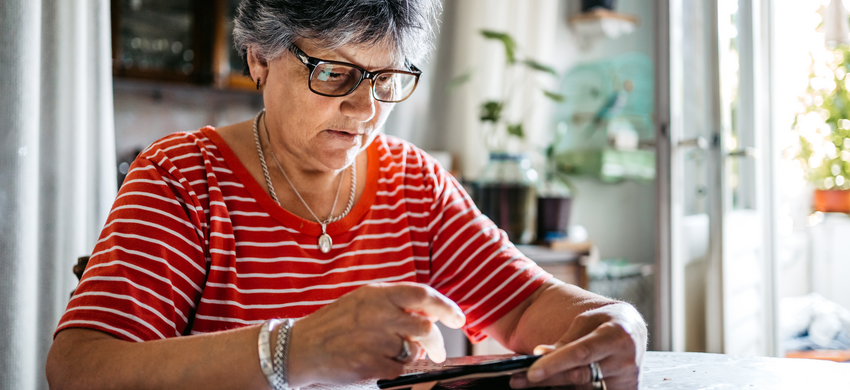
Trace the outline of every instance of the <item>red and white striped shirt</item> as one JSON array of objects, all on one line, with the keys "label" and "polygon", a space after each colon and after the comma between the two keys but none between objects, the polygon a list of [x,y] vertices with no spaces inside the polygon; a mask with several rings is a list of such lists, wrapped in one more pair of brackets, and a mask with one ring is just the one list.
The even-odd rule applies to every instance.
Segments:
[{"label": "red and white striped shirt", "polygon": [[464,330],[473,342],[484,338],[482,330],[512,309],[550,277],[509,242],[505,233],[479,212],[461,186],[435,160],[411,144],[389,136],[379,136],[367,149],[369,162],[366,189],[347,217],[326,226],[335,244],[327,255],[317,249],[320,224],[297,217],[279,206],[254,179],[214,129],[207,127],[194,132],[172,134],[153,144],[136,159],[115,202],[79,286],[57,328],[83,327],[103,331],[125,340],[142,341],[223,330],[258,323],[270,318],[301,318],[351,291],[368,283],[408,281],[428,284],[458,303],[468,317]]}]

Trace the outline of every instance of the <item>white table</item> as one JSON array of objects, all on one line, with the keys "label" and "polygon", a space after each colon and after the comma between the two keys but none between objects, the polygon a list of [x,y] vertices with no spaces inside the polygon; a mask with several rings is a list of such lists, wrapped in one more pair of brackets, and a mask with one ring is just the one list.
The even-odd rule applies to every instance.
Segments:
[{"label": "white table", "polygon": [[804,389],[850,389],[850,363],[838,363],[818,360],[758,357],[741,357],[718,354],[692,353],[648,352],[642,370],[640,389]]},{"label": "white table", "polygon": [[[647,352],[641,372],[640,389],[710,389],[714,390],[753,389],[850,389],[850,363],[838,363],[818,360],[754,357],[740,357],[720,354],[657,352]],[[377,389],[374,381],[367,381],[347,386],[315,386],[308,389],[331,389],[372,390]],[[461,388],[496,390],[509,388],[506,380],[496,381],[491,380],[480,386],[465,386]]]}]

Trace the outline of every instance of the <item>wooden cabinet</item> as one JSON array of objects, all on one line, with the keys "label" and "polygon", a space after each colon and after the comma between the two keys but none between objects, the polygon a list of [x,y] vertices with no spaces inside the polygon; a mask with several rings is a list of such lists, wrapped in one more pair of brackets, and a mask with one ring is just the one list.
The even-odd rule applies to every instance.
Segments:
[{"label": "wooden cabinet", "polygon": [[236,50],[233,44],[233,19],[240,0],[216,0],[216,12],[218,23],[216,23],[216,37],[213,49],[213,74],[215,85],[220,88],[229,88],[255,90],[256,86],[254,82],[250,77],[243,74],[245,66],[243,59]]},{"label": "wooden cabinet", "polygon": [[232,31],[232,20],[239,0],[112,0],[112,25],[113,73],[115,77],[210,85],[222,88],[251,88],[253,84],[248,76],[242,76],[242,61],[233,46]]},{"label": "wooden cabinet", "polygon": [[559,250],[537,245],[517,245],[517,247],[522,253],[556,278],[566,283],[572,284],[585,289],[588,287],[588,283],[585,265],[591,262],[598,261],[598,252],[591,244],[587,249],[577,250]]}]

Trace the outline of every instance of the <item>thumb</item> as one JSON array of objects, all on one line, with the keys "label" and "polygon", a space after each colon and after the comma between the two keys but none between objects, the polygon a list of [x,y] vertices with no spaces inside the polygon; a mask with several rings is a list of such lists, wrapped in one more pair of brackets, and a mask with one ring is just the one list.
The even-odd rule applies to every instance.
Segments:
[{"label": "thumb", "polygon": [[595,329],[604,322],[604,318],[600,318],[597,316],[591,317],[585,316],[581,316],[576,318],[565,333],[553,344],[542,344],[535,347],[533,353],[536,355],[546,354],[564,346],[584,336]]},{"label": "thumb", "polygon": [[536,355],[543,355],[553,351],[559,346],[557,345],[542,344],[537,346],[533,349],[533,354]]}]

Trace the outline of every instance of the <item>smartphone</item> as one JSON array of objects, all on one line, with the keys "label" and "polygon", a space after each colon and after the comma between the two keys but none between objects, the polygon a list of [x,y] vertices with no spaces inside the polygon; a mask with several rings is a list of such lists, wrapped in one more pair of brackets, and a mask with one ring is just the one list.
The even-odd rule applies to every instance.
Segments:
[{"label": "smartphone", "polygon": [[377,383],[379,389],[390,390],[408,388],[418,383],[437,381],[437,383],[466,379],[480,378],[509,375],[527,370],[533,363],[544,355],[523,355],[506,359],[493,361],[470,365],[458,366],[445,369],[418,373],[405,374],[394,379],[384,380],[379,380]]}]

